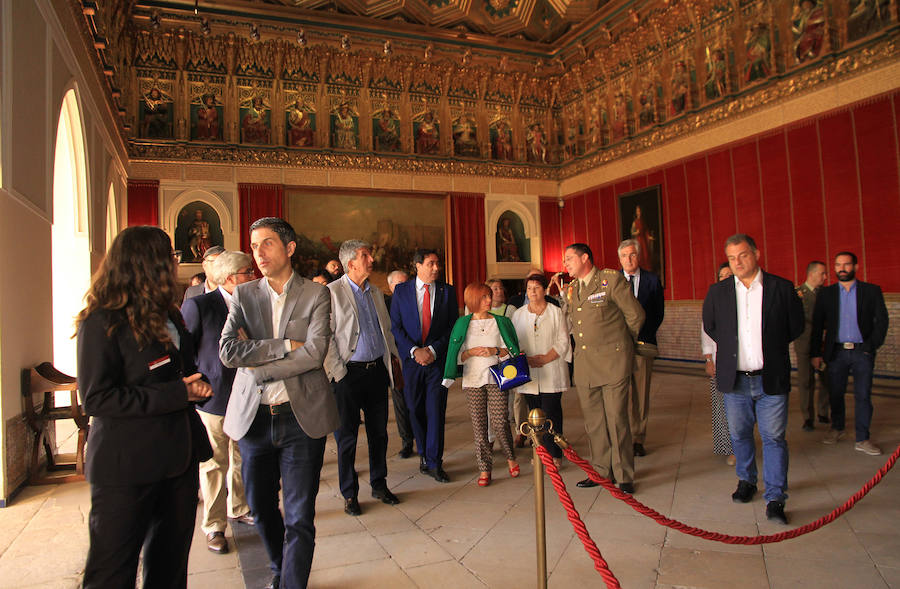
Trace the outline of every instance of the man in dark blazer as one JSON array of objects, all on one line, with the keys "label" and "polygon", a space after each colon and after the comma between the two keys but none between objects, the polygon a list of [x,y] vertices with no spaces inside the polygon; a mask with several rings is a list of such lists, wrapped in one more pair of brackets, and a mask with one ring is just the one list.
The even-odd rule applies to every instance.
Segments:
[{"label": "man in dark blazer", "polygon": [[437,280],[441,267],[437,251],[419,248],[413,255],[417,278],[397,285],[394,290],[390,311],[393,335],[401,358],[404,381],[404,390],[420,461],[420,471],[443,483],[450,481],[442,466],[447,389],[441,385],[450,333],[458,315],[457,297],[453,286]]},{"label": "man in dark blazer", "polygon": [[[220,343],[220,358],[225,366],[238,368],[223,425],[225,433],[240,443],[246,496],[256,520],[257,530],[268,553],[274,575],[271,586],[292,589],[307,587],[315,543],[315,504],[327,435],[339,426],[337,405],[323,366],[331,334],[330,322],[331,300],[327,288],[297,275],[290,265],[298,241],[292,226],[280,218],[266,217],[251,224],[250,245],[263,278],[236,287]],[[279,509],[279,488],[283,497],[284,517]]]},{"label": "man in dark blazer", "polygon": [[186,301],[194,297],[211,292],[216,289],[216,285],[212,279],[212,265],[218,255],[225,251],[224,247],[220,246],[212,246],[205,251],[202,258],[201,264],[206,277],[205,281],[200,284],[188,287],[184,294],[183,301]]},{"label": "man in dark blazer", "polygon": [[732,497],[734,502],[750,502],[757,489],[757,471],[755,455],[754,425],[758,426],[763,449],[763,477],[765,486],[766,513],[768,520],[787,525],[784,509],[787,487],[788,451],[785,437],[791,374],[789,344],[802,333],[804,326],[803,308],[790,281],[763,271],[758,264],[760,254],[753,239],[746,234],[736,234],[726,240],[725,253],[735,277],[711,285],[703,305],[703,325],[706,332],[717,344],[716,375],[719,389],[723,392],[739,483]]},{"label": "man in dark blazer", "polygon": [[830,384],[831,429],[822,441],[827,444],[835,444],[844,436],[845,408],[844,398],[849,374],[852,370],[854,378],[856,450],[871,455],[881,455],[881,450],[871,442],[869,428],[872,416],[871,388],[876,350],[884,343],[889,320],[881,288],[877,285],[856,280],[857,256],[851,252],[844,251],[836,254],[834,267],[839,283],[821,289],[815,305],[810,343],[810,354],[814,367],[819,371],[827,361]]},{"label": "man in dark blazer", "polygon": [[248,524],[253,522],[245,498],[238,444],[223,432],[224,417],[236,370],[224,367],[219,357],[219,340],[228,315],[228,309],[233,292],[237,285],[253,279],[252,258],[246,253],[235,251],[224,251],[218,255],[210,268],[213,283],[220,285],[213,291],[185,300],[181,310],[187,327],[192,336],[198,369],[209,378],[215,396],[196,407],[206,429],[213,451],[213,458],[200,465],[200,485],[204,502],[201,526],[207,537],[207,548],[216,553],[225,553],[229,550],[225,534],[227,517]]},{"label": "man in dark blazer", "polygon": [[640,244],[635,238],[622,241],[618,248],[618,255],[624,275],[630,286],[633,293],[645,311],[645,320],[638,335],[633,365],[633,372],[629,389],[630,423],[635,457],[646,455],[644,445],[649,414],[650,391],[653,362],[658,355],[656,333],[664,318],[664,295],[659,275],[639,267]]}]

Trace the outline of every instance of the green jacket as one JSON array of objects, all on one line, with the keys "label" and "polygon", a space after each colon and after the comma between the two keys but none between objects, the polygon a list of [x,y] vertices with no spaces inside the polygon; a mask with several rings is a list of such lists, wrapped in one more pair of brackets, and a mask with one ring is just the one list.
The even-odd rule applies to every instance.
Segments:
[{"label": "green jacket", "polygon": [[[458,319],[454,325],[449,340],[444,373],[444,380],[442,384],[446,387],[450,386],[454,380],[460,377],[462,373],[461,366],[457,366],[457,358],[467,333],[473,314],[468,314]],[[516,355],[520,353],[516,332],[512,322],[508,317],[490,314],[497,323],[502,340],[511,354]]]}]

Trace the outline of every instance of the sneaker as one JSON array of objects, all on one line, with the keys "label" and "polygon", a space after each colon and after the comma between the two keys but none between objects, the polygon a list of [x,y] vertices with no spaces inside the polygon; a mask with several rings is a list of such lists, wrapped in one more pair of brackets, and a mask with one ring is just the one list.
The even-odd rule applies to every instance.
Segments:
[{"label": "sneaker", "polygon": [[757,491],[757,486],[745,480],[739,480],[739,482],[736,490],[732,495],[733,502],[738,503],[746,503],[750,502]]},{"label": "sneaker", "polygon": [[870,440],[863,440],[865,441],[855,442],[855,450],[859,451],[871,456],[881,455],[882,453],[881,449],[876,446],[872,444]]},{"label": "sneaker", "polygon": [[840,440],[844,438],[845,432],[841,430],[830,429],[821,442],[824,444],[836,444]]}]

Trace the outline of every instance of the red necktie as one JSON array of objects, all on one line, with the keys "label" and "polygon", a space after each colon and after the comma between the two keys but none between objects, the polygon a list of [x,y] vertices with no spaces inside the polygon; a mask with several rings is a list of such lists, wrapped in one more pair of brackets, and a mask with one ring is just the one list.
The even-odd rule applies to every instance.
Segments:
[{"label": "red necktie", "polygon": [[428,284],[424,285],[425,290],[423,299],[422,310],[422,342],[424,346],[431,325],[431,304],[430,289]]}]

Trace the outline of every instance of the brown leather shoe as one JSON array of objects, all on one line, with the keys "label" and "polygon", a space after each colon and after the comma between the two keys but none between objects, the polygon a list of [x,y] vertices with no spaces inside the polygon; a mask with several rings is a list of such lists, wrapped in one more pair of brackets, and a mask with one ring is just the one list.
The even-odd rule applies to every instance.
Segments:
[{"label": "brown leather shoe", "polygon": [[207,535],[207,546],[210,551],[220,554],[224,554],[228,552],[228,544],[223,532],[212,532]]}]

